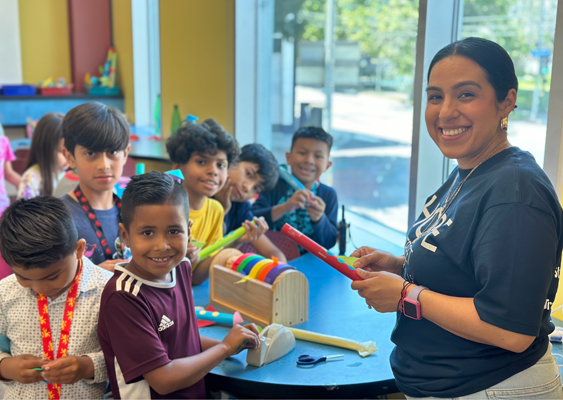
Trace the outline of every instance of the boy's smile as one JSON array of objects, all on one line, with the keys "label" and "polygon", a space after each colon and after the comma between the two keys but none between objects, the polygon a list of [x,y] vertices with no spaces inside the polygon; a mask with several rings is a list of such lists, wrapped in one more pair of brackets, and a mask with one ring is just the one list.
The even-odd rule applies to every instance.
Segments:
[{"label": "boy's smile", "polygon": [[509,92],[506,99],[500,104],[496,98],[495,90],[488,80],[487,73],[474,60],[461,56],[452,56],[443,59],[436,63],[431,71],[427,91],[427,102],[425,117],[429,134],[445,156],[452,159],[457,159],[460,168],[467,169],[475,167],[484,156],[507,138],[500,125],[500,120],[510,112],[516,99],[516,91]]},{"label": "boy's smile", "polygon": [[61,259],[59,262],[52,264],[45,268],[33,268],[11,267],[18,281],[21,286],[31,288],[34,292],[48,296],[53,300],[68,290],[76,275],[78,267],[78,260],[81,259],[85,248],[85,241],[81,238],[77,244],[76,251]]},{"label": "boy's smile", "polygon": [[120,223],[120,233],[127,246],[131,248],[132,258],[126,269],[143,279],[155,282],[169,282],[169,272],[183,260],[186,254],[191,225],[187,225],[189,216],[184,215],[184,209],[182,205],[172,205],[168,203],[162,205],[148,205],[138,206],[128,230]]},{"label": "boy's smile", "polygon": [[263,181],[261,177],[258,173],[259,168],[258,164],[246,161],[241,161],[230,168],[228,172],[229,177],[232,183],[231,201],[238,202],[244,202],[249,200],[262,191],[262,183]]},{"label": "boy's smile", "polygon": [[175,164],[182,172],[184,176],[183,184],[188,193],[190,205],[191,209],[198,210],[202,208],[206,198],[214,196],[223,186],[227,178],[228,162],[227,156],[224,151],[218,150],[216,154],[206,153],[202,155],[197,153],[193,153],[187,163],[180,165]]},{"label": "boy's smile", "polygon": [[290,152],[286,153],[287,164],[291,167],[291,173],[295,176],[310,190],[314,183],[333,163],[329,160],[329,149],[327,144],[323,141],[311,138],[298,138],[295,142]]}]

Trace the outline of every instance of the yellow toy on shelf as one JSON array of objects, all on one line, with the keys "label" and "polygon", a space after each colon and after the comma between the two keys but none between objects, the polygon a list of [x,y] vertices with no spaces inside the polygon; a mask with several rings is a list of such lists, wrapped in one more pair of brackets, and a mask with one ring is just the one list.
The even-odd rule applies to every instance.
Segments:
[{"label": "yellow toy on shelf", "polygon": [[267,259],[261,256],[250,253],[242,254],[238,249],[225,249],[218,253],[213,259],[211,264],[209,288],[210,302],[213,306],[231,312],[239,311],[244,319],[264,326],[274,323],[290,326],[308,321],[309,286],[306,276],[288,264],[279,264],[277,259]]},{"label": "yellow toy on shelf", "polygon": [[120,90],[116,83],[117,54],[114,48],[111,45],[108,50],[107,58],[103,66],[99,66],[100,77],[93,76],[89,73],[86,73],[84,83],[85,87],[90,95],[111,96],[116,96],[120,94]]}]

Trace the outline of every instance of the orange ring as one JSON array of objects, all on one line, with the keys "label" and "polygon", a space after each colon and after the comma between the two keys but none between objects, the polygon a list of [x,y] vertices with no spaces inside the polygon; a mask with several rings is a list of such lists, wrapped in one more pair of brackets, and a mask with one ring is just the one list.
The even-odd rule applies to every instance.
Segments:
[{"label": "orange ring", "polygon": [[259,275],[263,268],[264,268],[271,263],[273,263],[273,260],[269,259],[264,259],[266,260],[262,260],[253,266],[253,267],[249,274],[248,273],[249,278],[253,278],[255,279]]},{"label": "orange ring", "polygon": [[278,266],[278,261],[276,258],[273,263],[268,265],[262,269],[258,278],[259,281],[264,281],[264,280],[271,269],[276,268],[274,267]]}]

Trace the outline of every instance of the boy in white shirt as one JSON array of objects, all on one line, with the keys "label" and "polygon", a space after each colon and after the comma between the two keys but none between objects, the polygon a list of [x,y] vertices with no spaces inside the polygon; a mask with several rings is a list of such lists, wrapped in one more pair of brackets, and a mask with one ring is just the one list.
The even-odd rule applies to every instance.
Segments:
[{"label": "boy in white shirt", "polygon": [[41,196],[29,200],[21,199],[12,204],[4,213],[0,222],[0,251],[14,273],[0,282],[0,333],[10,340],[10,353],[0,353],[0,379],[4,380],[7,386],[5,398],[46,398],[53,399],[102,398],[107,388],[107,371],[96,331],[101,293],[111,273],[96,266],[84,256],[85,241],[78,238],[76,228],[69,212],[62,200],[52,197]]}]

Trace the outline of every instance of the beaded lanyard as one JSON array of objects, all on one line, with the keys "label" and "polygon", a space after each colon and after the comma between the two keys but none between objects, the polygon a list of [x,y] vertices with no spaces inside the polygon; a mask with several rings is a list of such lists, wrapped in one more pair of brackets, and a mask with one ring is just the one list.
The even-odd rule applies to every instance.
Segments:
[{"label": "beaded lanyard", "polygon": [[[78,260],[78,271],[68,292],[65,306],[57,355],[57,359],[66,356],[69,342],[70,329],[73,317],[73,313],[76,303],[79,279],[82,269],[82,260]],[[37,293],[38,306],[41,332],[43,345],[44,357],[51,361],[55,359],[49,318],[47,296]],[[48,399],[60,399],[61,388],[61,384],[52,383],[48,383]]]},{"label": "beaded lanyard", "polygon": [[[103,232],[101,224],[98,219],[93,208],[90,205],[87,198],[82,192],[79,185],[74,189],[74,194],[81,205],[89,220],[100,242],[106,260],[112,259],[112,253],[106,238]],[[118,196],[114,192],[113,197],[114,203],[120,212],[121,209],[121,201]],[[119,219],[121,219],[119,213]]]}]

